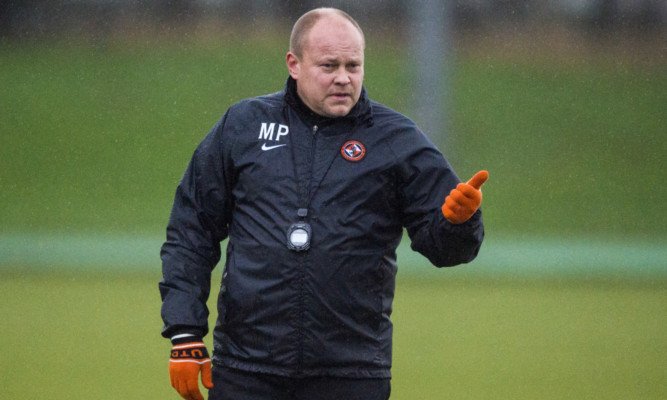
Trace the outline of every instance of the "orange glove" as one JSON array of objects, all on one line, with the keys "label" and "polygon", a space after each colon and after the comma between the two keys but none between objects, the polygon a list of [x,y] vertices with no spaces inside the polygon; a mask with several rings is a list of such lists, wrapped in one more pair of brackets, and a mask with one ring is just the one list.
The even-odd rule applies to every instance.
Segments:
[{"label": "orange glove", "polygon": [[477,210],[481,204],[482,198],[481,187],[489,176],[488,171],[482,170],[476,174],[466,183],[459,183],[456,188],[452,190],[445,200],[445,202],[442,207],[442,213],[448,221],[454,224],[460,224],[468,220]]},{"label": "orange glove", "polygon": [[199,389],[198,381],[200,370],[203,385],[209,390],[213,387],[211,371],[211,361],[204,343],[200,341],[196,342],[177,344],[172,347],[169,368],[171,383],[172,387],[186,400],[205,400]]}]

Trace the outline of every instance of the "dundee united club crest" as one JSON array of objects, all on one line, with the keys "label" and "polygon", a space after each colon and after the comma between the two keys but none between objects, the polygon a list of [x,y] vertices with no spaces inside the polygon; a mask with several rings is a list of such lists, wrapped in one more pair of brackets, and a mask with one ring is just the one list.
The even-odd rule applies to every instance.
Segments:
[{"label": "dundee united club crest", "polygon": [[355,162],[359,161],[364,158],[365,154],[366,154],[366,150],[363,144],[357,141],[347,141],[341,149],[341,153],[344,158],[349,161]]}]

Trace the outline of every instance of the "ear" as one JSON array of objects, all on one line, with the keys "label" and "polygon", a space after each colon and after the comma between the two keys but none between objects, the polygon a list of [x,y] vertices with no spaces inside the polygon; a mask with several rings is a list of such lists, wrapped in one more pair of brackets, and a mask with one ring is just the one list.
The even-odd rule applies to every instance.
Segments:
[{"label": "ear", "polygon": [[288,70],[290,75],[293,79],[298,80],[300,70],[301,62],[297,56],[293,52],[288,52],[286,56],[286,62]]}]

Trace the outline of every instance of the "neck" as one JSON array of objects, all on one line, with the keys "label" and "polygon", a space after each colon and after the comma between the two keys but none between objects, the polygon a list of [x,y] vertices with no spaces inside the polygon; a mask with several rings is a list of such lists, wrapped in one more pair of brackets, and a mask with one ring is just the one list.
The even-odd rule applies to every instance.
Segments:
[{"label": "neck", "polygon": [[312,125],[320,125],[329,121],[333,120],[334,118],[323,116],[314,112],[311,108],[307,106],[298,93],[297,84],[296,80],[291,79],[288,83],[288,90],[290,94],[294,101],[294,106],[297,111]]}]

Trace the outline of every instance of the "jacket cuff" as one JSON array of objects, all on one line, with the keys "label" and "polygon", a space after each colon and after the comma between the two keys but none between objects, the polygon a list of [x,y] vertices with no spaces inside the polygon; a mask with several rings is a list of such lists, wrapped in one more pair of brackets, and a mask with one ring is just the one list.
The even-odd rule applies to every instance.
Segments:
[{"label": "jacket cuff", "polygon": [[482,212],[480,207],[474,214],[466,221],[460,224],[454,224],[449,221],[441,214],[443,226],[445,226],[448,231],[457,233],[458,234],[465,234],[470,233],[475,231],[479,228],[482,223]]},{"label": "jacket cuff", "polygon": [[176,345],[186,343],[197,342],[201,342],[204,340],[201,336],[193,334],[187,333],[182,333],[172,336],[171,339],[172,345]]}]

